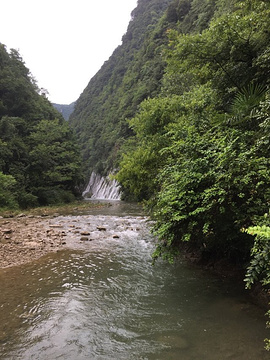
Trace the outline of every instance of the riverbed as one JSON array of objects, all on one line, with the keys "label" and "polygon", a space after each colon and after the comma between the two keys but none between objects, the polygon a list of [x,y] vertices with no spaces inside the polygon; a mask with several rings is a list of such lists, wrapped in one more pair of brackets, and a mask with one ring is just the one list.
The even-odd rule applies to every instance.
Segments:
[{"label": "riverbed", "polygon": [[149,221],[137,206],[116,202],[111,206],[79,213],[45,219],[44,232],[51,231],[61,234],[58,248],[27,263],[0,270],[0,359],[43,360],[47,359],[80,360],[214,360],[232,359],[237,360],[269,360],[269,353],[264,350],[264,338],[270,335],[266,329],[264,311],[250,302],[244,289],[244,284],[220,278],[188,265],[183,259],[171,265],[159,261],[153,266],[151,257],[155,241],[149,230]]}]

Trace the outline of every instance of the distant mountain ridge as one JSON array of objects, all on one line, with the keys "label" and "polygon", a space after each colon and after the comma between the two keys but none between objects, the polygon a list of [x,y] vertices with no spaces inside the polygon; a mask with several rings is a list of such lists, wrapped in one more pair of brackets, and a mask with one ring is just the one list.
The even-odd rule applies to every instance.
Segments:
[{"label": "distant mountain ridge", "polygon": [[62,115],[64,118],[64,119],[68,121],[70,116],[74,110],[75,104],[77,102],[72,102],[72,103],[68,105],[64,104],[60,104],[52,103],[53,107],[59,111]]}]

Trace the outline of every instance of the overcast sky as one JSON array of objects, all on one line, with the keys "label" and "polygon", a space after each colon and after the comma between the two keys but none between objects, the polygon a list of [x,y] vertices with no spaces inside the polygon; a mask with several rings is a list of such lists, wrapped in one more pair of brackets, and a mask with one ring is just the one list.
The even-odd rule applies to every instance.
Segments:
[{"label": "overcast sky", "polygon": [[115,48],[121,44],[121,38],[125,34],[130,18],[131,11],[137,6],[137,0],[0,0],[1,17],[0,26],[0,42],[6,45],[8,50],[12,48],[17,49],[41,88],[45,88],[49,93],[48,97],[50,101],[62,104],[69,104],[78,98],[90,80],[110,56]]}]

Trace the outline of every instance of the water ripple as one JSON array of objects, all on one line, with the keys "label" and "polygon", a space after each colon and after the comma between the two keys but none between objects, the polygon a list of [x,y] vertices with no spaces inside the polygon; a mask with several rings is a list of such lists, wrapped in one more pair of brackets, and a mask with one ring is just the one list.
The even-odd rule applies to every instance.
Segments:
[{"label": "water ripple", "polygon": [[[76,242],[75,235],[70,231],[71,249],[44,257],[38,262],[15,269],[8,269],[0,280],[0,358],[4,360],[18,359],[25,360],[47,359],[80,360],[159,360],[170,359],[193,360],[216,360],[217,352],[220,359],[248,360],[267,359],[262,340],[265,336],[263,315],[233,290],[225,291],[219,279],[206,277],[204,273],[188,267],[182,262],[171,266],[158,262],[154,268],[151,264],[151,254],[154,245],[144,217],[91,216],[85,215],[80,217],[59,218],[53,219],[67,229],[74,222],[79,229],[87,229],[94,234],[97,240],[83,244]],[[101,224],[106,227],[106,231],[100,231],[95,228]]]}]

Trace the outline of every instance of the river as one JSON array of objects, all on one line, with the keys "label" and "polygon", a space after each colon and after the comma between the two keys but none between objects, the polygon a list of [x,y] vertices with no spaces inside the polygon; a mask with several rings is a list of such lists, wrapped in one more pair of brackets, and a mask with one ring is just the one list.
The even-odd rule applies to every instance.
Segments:
[{"label": "river", "polygon": [[72,237],[67,236],[67,249],[47,255],[29,264],[0,270],[0,360],[35,360],[168,360],[258,360],[269,359],[269,353],[264,350],[264,338],[270,335],[266,330],[264,311],[249,302],[242,283],[238,283],[219,278],[186,264],[184,260],[171,265],[158,261],[153,267],[151,257],[154,246],[154,240],[149,231],[149,223],[137,207],[117,202],[112,206],[86,213],[54,218],[54,222],[68,229],[88,229],[91,236],[91,241],[74,241]]}]

